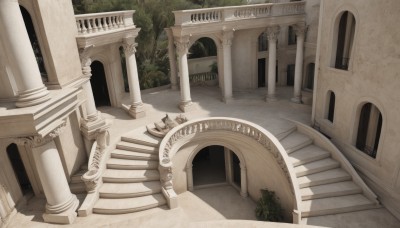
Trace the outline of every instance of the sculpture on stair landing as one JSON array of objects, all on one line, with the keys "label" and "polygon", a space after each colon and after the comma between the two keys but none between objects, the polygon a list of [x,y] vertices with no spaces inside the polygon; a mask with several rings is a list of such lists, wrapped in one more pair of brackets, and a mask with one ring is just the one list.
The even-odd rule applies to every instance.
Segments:
[{"label": "sculpture on stair landing", "polygon": [[174,119],[171,119],[166,113],[166,116],[160,121],[154,123],[154,127],[150,125],[147,126],[147,131],[152,135],[157,137],[162,138],[172,129],[175,127],[188,121],[188,120],[185,116],[181,114]]}]

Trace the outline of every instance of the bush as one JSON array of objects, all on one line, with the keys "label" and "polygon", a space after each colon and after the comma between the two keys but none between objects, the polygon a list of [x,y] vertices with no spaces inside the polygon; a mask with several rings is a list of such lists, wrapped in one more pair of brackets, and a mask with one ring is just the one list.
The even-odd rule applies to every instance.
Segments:
[{"label": "bush", "polygon": [[257,203],[256,209],[255,210],[257,219],[263,221],[267,221],[278,222],[283,221],[283,210],[280,204],[279,205],[279,200],[276,196],[274,191],[270,191],[267,189],[261,189],[262,196]]}]

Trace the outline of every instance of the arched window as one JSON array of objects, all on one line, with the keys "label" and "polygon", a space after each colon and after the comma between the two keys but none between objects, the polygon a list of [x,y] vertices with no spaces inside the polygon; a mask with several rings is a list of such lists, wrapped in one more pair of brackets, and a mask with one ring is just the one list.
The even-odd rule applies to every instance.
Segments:
[{"label": "arched window", "polygon": [[371,103],[367,103],[362,106],[359,117],[359,122],[357,134],[356,144],[356,148],[362,151],[371,157],[376,158],[377,151],[380,137],[381,133],[382,123],[383,122],[381,113],[377,107]]},{"label": "arched window", "polygon": [[260,52],[264,51],[268,51],[268,41],[266,32],[262,33],[258,38],[258,51]]},{"label": "arched window", "polygon": [[309,63],[307,66],[306,70],[306,74],[305,87],[306,89],[313,90],[314,81],[315,65],[314,63]]},{"label": "arched window", "polygon": [[335,110],[335,93],[333,91],[329,91],[327,95],[327,103],[326,118],[327,119],[331,122],[333,123]]},{"label": "arched window", "polygon": [[336,26],[334,36],[336,36],[336,40],[334,40],[333,47],[333,54],[331,63],[335,68],[344,70],[348,70],[349,64],[351,57],[351,53],[354,40],[355,28],[356,21],[353,14],[349,11],[345,11],[339,15],[340,18]]},{"label": "arched window", "polygon": [[297,41],[296,34],[292,26],[289,26],[288,29],[288,45],[292,45],[296,44]]}]

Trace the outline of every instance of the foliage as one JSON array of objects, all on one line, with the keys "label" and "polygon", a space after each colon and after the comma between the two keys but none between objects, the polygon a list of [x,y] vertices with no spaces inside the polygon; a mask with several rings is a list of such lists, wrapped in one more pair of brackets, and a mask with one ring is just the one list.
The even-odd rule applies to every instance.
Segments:
[{"label": "foliage", "polygon": [[274,191],[270,191],[267,189],[261,189],[262,196],[257,203],[256,209],[255,210],[257,219],[263,221],[268,221],[279,222],[283,220],[283,210],[280,204],[279,205],[279,200],[276,196]]},{"label": "foliage", "polygon": [[[163,28],[171,27],[174,23],[174,16],[172,11],[177,10],[233,5],[243,4],[246,1],[240,0],[221,0],[217,1],[211,0],[72,0],[74,8],[75,14],[92,13],[123,10],[135,10],[134,19],[135,25],[141,29],[139,35],[136,39],[138,46],[136,54],[137,60],[140,83],[142,89],[150,88],[170,83],[167,75],[169,75],[168,44],[168,39]],[[122,71],[125,73],[124,78],[126,78],[126,72]],[[123,59],[123,54],[120,55]]]},{"label": "foliage", "polygon": [[195,58],[199,58],[211,56],[216,56],[217,54],[217,48],[214,42],[211,38],[205,37],[203,37],[194,42],[189,51],[190,55],[189,56],[190,59]]}]

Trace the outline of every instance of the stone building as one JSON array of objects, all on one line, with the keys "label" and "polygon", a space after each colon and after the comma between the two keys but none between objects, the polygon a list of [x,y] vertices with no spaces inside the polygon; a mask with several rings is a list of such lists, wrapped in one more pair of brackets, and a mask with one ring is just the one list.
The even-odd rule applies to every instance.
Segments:
[{"label": "stone building", "polygon": [[[400,167],[397,147],[399,132],[396,128],[398,103],[396,90],[399,60],[399,32],[396,26],[398,1],[389,0],[383,4],[373,0],[337,1],[312,0],[298,1],[283,0],[244,6],[175,11],[175,25],[165,30],[168,37],[171,80],[170,91],[181,91],[176,100],[176,112],[184,111],[190,120],[173,128],[162,138],[151,136],[151,131],[166,129],[170,119],[155,123],[153,107],[142,102],[135,53],[138,47],[134,40],[140,31],[132,19],[134,11],[127,11],[74,15],[71,0],[0,0],[0,226],[7,225],[14,216],[19,204],[27,202],[33,197],[46,199],[43,221],[49,223],[72,224],[77,216],[84,217],[93,214],[112,214],[131,213],[165,205],[171,208],[179,207],[178,195],[195,189],[199,184],[193,164],[202,159],[215,159],[221,162],[225,173],[221,182],[232,186],[242,196],[256,201],[260,196],[260,189],[267,187],[275,191],[281,200],[285,221],[312,225],[310,218],[327,215],[334,215],[383,207],[400,219]],[[310,111],[307,122],[280,120],[272,127],[265,126],[262,118],[249,121],[229,116],[198,118],[198,106],[192,99],[188,59],[189,46],[202,37],[212,38],[217,49],[218,74],[215,85],[221,96],[221,105],[239,105],[242,93],[263,92],[262,102],[256,105],[274,106],[286,99],[285,108],[294,105]],[[100,105],[124,110],[138,128],[128,135],[110,136],[111,122],[98,111]],[[197,77],[205,85],[209,77]],[[125,56],[126,65],[121,65],[121,56]],[[240,110],[247,115],[261,115]],[[126,81],[121,75],[126,70]],[[370,15],[386,15],[377,18]]]}]

